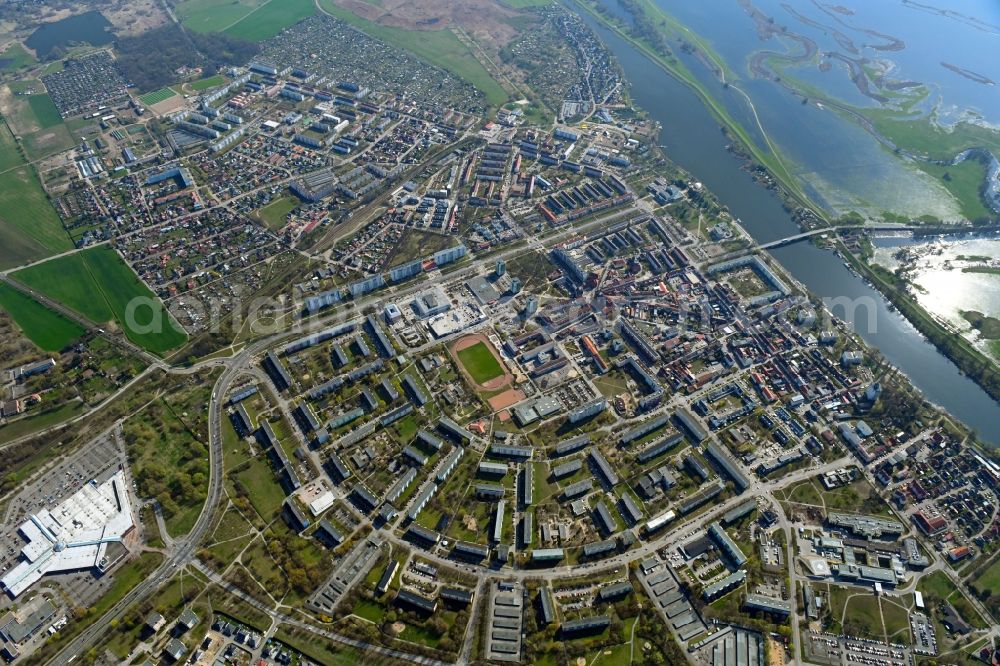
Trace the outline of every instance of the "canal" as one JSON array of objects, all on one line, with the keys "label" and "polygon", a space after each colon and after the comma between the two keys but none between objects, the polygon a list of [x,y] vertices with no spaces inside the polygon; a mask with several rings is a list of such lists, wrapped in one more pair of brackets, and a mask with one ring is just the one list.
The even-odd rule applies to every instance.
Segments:
[{"label": "canal", "polygon": [[[741,167],[741,162],[726,149],[727,140],[713,116],[694,91],[676,79],[583,11],[579,12],[618,59],[631,85],[632,100],[662,126],[661,142],[668,157],[710,188],[759,243],[797,234],[798,228],[775,194],[757,184]],[[868,344],[879,349],[886,359],[906,374],[927,399],[939,405],[979,433],[980,438],[994,446],[1000,446],[1000,406],[925,339],[904,317],[891,310],[883,296],[850,271],[835,254],[806,243],[798,243],[772,251],[773,256],[815,295],[842,305],[832,307],[833,314],[848,321]]]}]

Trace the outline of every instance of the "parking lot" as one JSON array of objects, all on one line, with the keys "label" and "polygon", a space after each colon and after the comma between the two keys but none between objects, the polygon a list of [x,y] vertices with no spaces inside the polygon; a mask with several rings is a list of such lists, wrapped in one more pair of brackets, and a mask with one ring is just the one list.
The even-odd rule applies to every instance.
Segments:
[{"label": "parking lot", "polygon": [[[907,646],[860,638],[839,636],[826,633],[811,632],[806,636],[805,647],[809,659],[830,664],[839,664],[845,666],[860,664],[867,666],[908,666],[913,663],[911,649]],[[918,635],[916,629],[913,634]]]},{"label": "parking lot", "polygon": [[922,613],[912,613],[910,617],[911,633],[914,640],[914,644],[913,649],[915,653],[925,655],[933,655],[937,654],[937,644],[936,637],[933,626],[927,616]]}]

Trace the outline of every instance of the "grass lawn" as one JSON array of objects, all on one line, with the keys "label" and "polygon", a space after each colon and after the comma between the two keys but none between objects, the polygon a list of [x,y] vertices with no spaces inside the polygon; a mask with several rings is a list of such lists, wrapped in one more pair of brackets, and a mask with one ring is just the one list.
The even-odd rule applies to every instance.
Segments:
[{"label": "grass lawn", "polygon": [[182,344],[187,336],[176,328],[161,301],[138,278],[128,265],[110,247],[101,246],[69,255],[17,272],[16,279],[75,310],[95,323],[116,322],[130,340],[152,352],[161,354]]},{"label": "grass lawn", "polygon": [[0,168],[5,169],[0,175],[0,268],[10,268],[19,264],[44,258],[53,254],[72,249],[73,245],[48,197],[42,188],[33,167],[25,165],[8,128],[4,126],[0,130]]},{"label": "grass lawn", "polygon": [[227,474],[232,470],[239,467],[249,460],[253,459],[249,452],[249,447],[238,437],[230,420],[226,417],[223,421],[222,433],[224,452],[224,469]]},{"label": "grass lawn", "polygon": [[140,496],[158,499],[163,510],[166,529],[175,538],[188,533],[198,518],[207,495],[209,467],[205,448],[193,435],[164,400],[156,400],[123,424],[123,431]]},{"label": "grass lawn", "polygon": [[255,42],[259,42],[269,39],[285,29],[312,15],[317,10],[313,0],[270,0],[228,27],[223,31],[231,36]]},{"label": "grass lawn", "polygon": [[818,490],[811,480],[808,480],[795,486],[786,493],[787,501],[813,505],[822,506],[822,501]]},{"label": "grass lawn", "polygon": [[405,627],[399,635],[400,639],[408,642],[420,644],[436,649],[441,637],[425,627],[417,626],[405,622]]},{"label": "grass lawn", "polygon": [[7,47],[0,55],[0,70],[7,71],[13,71],[30,65],[36,62],[35,58],[18,42],[14,42]]},{"label": "grass lawn", "polygon": [[938,571],[929,575],[921,577],[918,586],[919,589],[926,594],[931,594],[942,600],[946,599],[957,589],[945,573]]},{"label": "grass lawn", "polygon": [[962,593],[945,573],[940,570],[920,579],[918,587],[927,598],[928,603],[938,599],[947,601],[952,604],[965,621],[972,626],[978,628],[985,628],[986,625],[982,618]]},{"label": "grass lawn", "polygon": [[604,397],[613,397],[622,393],[628,393],[628,388],[627,381],[623,378],[618,378],[606,375],[594,379],[594,384]]},{"label": "grass lawn", "polygon": [[631,645],[626,643],[602,649],[593,660],[588,663],[592,666],[618,666],[629,663],[631,652]]},{"label": "grass lawn", "polygon": [[[326,666],[351,666],[364,663],[371,659],[371,655],[365,655],[350,647],[287,625],[280,625],[275,634],[276,639],[292,647],[313,660]],[[379,663],[380,659],[374,662]]]},{"label": "grass lawn", "polygon": [[283,196],[276,199],[257,211],[257,215],[271,230],[278,230],[285,226],[287,215],[298,206],[300,205],[300,201],[296,198],[292,196]]},{"label": "grass lawn", "polygon": [[27,418],[18,419],[0,428],[0,444],[30,434],[35,433],[79,415],[86,408],[82,402],[75,401],[66,403],[54,409],[37,413]]},{"label": "grass lawn", "polygon": [[972,582],[979,590],[988,589],[995,593],[1000,591],[1000,556],[993,561],[991,565],[979,574]]},{"label": "grass lawn", "polygon": [[441,234],[413,229],[407,229],[395,251],[389,264],[390,267],[401,265],[418,259],[423,259],[436,252],[454,246],[454,238]]},{"label": "grass lawn", "polygon": [[386,612],[386,608],[380,604],[364,599],[360,599],[351,612],[360,617],[374,623],[381,623]]},{"label": "grass lawn", "polygon": [[891,512],[887,504],[880,499],[870,500],[875,491],[869,483],[862,478],[855,481],[850,484],[830,490],[820,490],[824,503],[828,511],[844,511],[849,513],[892,516]]},{"label": "grass lawn", "polygon": [[226,82],[226,78],[220,75],[216,75],[208,77],[193,82],[189,84],[191,88],[196,91],[204,90],[222,85]]},{"label": "grass lawn", "polygon": [[871,593],[866,592],[853,596],[847,601],[845,619],[844,617],[845,632],[854,635],[879,639],[883,638],[883,628],[880,613],[879,599]]},{"label": "grass lawn", "polygon": [[[1000,339],[1000,319],[986,315],[977,311],[964,311],[961,316],[974,328],[979,331],[980,335],[984,338],[990,340]],[[978,269],[963,269],[963,272],[995,272],[995,274],[1000,274],[1000,269],[989,267]]]},{"label": "grass lawn", "polygon": [[163,559],[161,554],[153,552],[143,552],[137,559],[128,563],[113,574],[114,578],[111,588],[88,609],[90,615],[96,616],[103,613],[116,604],[118,600],[135,587],[159,566]]},{"label": "grass lawn", "polygon": [[980,629],[988,628],[988,626],[970,602],[960,591],[956,591],[947,599],[958,612],[966,622],[975,628]]},{"label": "grass lawn", "polygon": [[241,560],[253,576],[256,581],[273,596],[280,599],[288,591],[288,584],[284,573],[269,552],[262,539],[258,538],[249,546],[243,554]]},{"label": "grass lawn", "polygon": [[901,607],[893,600],[886,598],[881,598],[881,604],[882,614],[885,626],[885,629],[888,640],[904,644],[910,644],[909,623],[909,616],[907,610]]},{"label": "grass lawn", "polygon": [[971,220],[986,218],[991,218],[992,214],[986,207],[980,194],[983,183],[986,177],[986,167],[978,161],[971,159],[967,159],[959,164],[952,166],[943,166],[919,161],[915,163],[918,167],[939,181],[955,198],[959,202],[962,215]]},{"label": "grass lawn", "polygon": [[169,87],[165,87],[155,91],[150,92],[140,96],[139,99],[144,105],[149,106],[156,104],[177,95],[177,93]]},{"label": "grass lawn", "polygon": [[239,513],[235,508],[230,508],[212,537],[212,543],[206,548],[223,562],[228,563],[234,560],[253,537],[255,533],[252,527]]},{"label": "grass lawn", "polygon": [[151,548],[164,548],[165,546],[154,512],[152,505],[147,505],[142,509],[141,518],[146,539],[146,545]]},{"label": "grass lawn", "polygon": [[409,442],[415,437],[419,428],[419,424],[413,415],[408,415],[393,425],[400,442]]},{"label": "grass lawn", "polygon": [[16,289],[5,284],[0,284],[0,308],[9,313],[25,336],[45,351],[59,351],[83,335],[84,329],[74,322],[46,307]]},{"label": "grass lawn", "polygon": [[525,286],[532,286],[538,290],[547,280],[547,276],[556,268],[545,254],[534,250],[528,250],[507,262],[507,269],[508,273],[521,279]]},{"label": "grass lawn", "polygon": [[504,370],[491,351],[484,342],[480,342],[457,353],[458,358],[465,369],[476,383],[483,384],[504,374]]},{"label": "grass lawn", "polygon": [[249,499],[254,508],[266,521],[274,518],[280,510],[285,497],[285,493],[275,478],[274,474],[266,460],[255,458],[248,462],[247,467],[235,473],[234,478],[242,484],[248,492]]},{"label": "grass lawn", "polygon": [[505,103],[509,96],[463,43],[450,30],[410,30],[376,24],[334,4],[331,0],[319,0],[323,11],[354,25],[373,37],[408,51],[427,62],[448,71],[483,92],[489,104],[495,106]]}]

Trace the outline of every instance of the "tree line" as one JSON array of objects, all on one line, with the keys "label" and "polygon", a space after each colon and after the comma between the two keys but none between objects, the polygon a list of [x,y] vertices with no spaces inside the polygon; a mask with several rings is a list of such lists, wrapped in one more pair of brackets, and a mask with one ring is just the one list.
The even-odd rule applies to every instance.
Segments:
[{"label": "tree line", "polygon": [[208,74],[226,66],[245,64],[260,51],[257,44],[220,33],[201,34],[189,31],[176,24],[170,24],[136,36],[117,39],[116,47],[119,65],[127,80],[142,91],[155,90],[175,82],[177,78],[176,70],[184,67],[191,68],[202,67]]}]

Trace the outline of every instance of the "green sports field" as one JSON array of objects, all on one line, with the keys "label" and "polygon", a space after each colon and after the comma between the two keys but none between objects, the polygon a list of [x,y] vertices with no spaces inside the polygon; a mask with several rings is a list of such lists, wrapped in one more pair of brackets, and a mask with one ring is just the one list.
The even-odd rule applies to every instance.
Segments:
[{"label": "green sports field", "polygon": [[277,230],[285,226],[287,214],[298,207],[300,203],[298,199],[292,196],[282,196],[271,202],[257,211],[259,217],[270,229]]},{"label": "green sports field", "polygon": [[461,364],[477,384],[484,384],[489,381],[505,374],[505,371],[486,344],[481,341],[460,351],[456,354]]},{"label": "green sports field", "polygon": [[191,90],[199,91],[204,90],[222,85],[226,83],[227,79],[220,75],[216,75],[208,77],[190,83]]},{"label": "green sports field", "polygon": [[159,103],[176,95],[177,93],[169,87],[166,87],[140,96],[139,99],[144,105],[149,106]]},{"label": "green sports field", "polygon": [[24,335],[44,351],[60,351],[83,335],[84,329],[74,322],[58,313],[51,310],[14,288],[6,284],[0,284],[0,308],[11,316]]},{"label": "green sports field", "polygon": [[[74,310],[96,323],[115,322],[132,342],[154,353],[161,354],[182,344],[187,336],[174,326],[162,303],[139,279],[115,251],[105,245],[72,254],[19,271],[13,275],[16,279]],[[134,327],[127,324],[128,304],[136,298],[144,299],[134,312]],[[163,324],[146,333],[142,328],[158,321]]]}]

